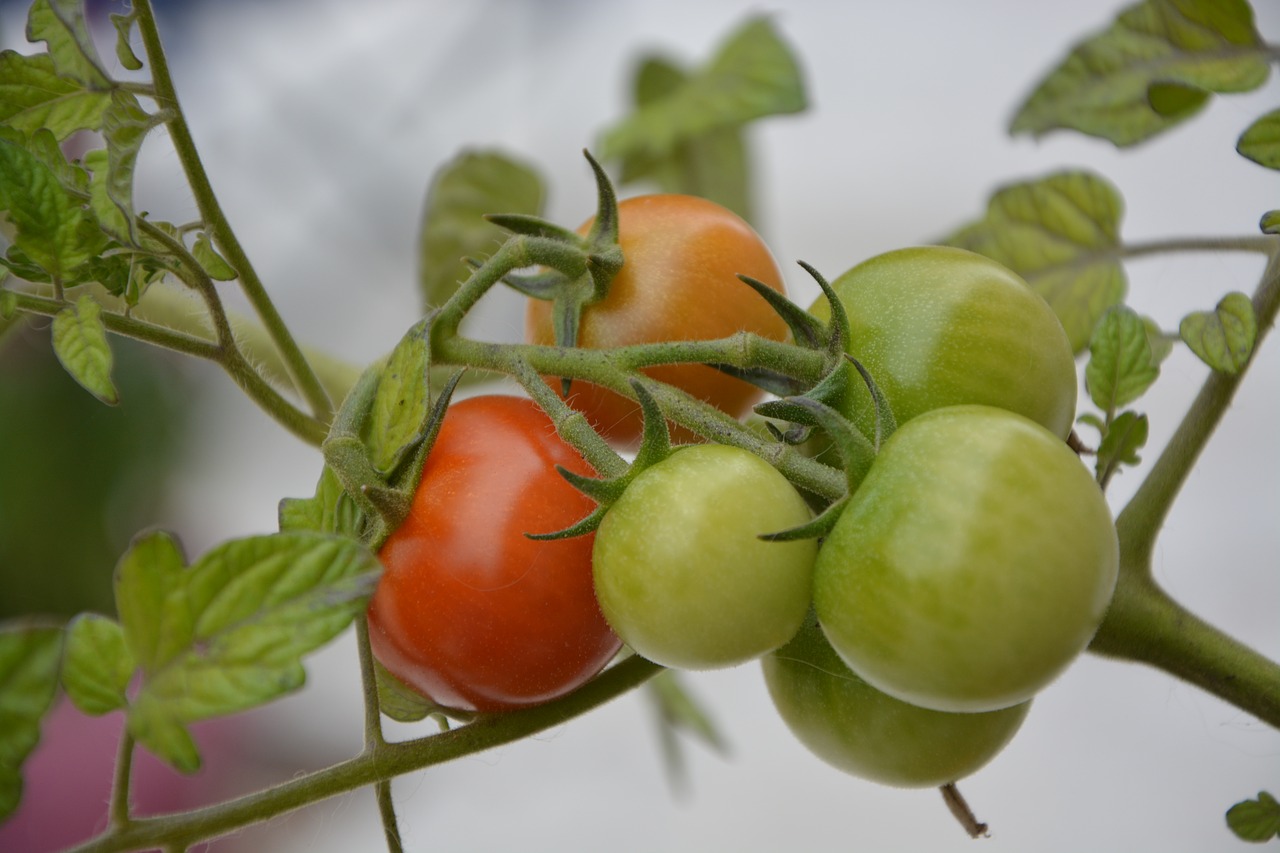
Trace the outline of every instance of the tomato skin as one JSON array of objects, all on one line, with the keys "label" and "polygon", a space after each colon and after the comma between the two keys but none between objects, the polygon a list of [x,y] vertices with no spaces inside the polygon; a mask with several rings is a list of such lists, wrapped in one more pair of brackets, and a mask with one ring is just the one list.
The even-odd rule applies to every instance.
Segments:
[{"label": "tomato skin", "polygon": [[[785,323],[762,298],[736,277],[743,273],[783,292],[782,276],[764,243],[745,221],[726,208],[702,198],[674,193],[633,197],[619,202],[619,242],[625,261],[603,300],[586,306],[581,314],[578,346],[597,350],[652,342],[719,339],[743,330],[776,340],[785,340],[789,333]],[[756,387],[702,364],[661,365],[644,370],[647,375],[682,389],[739,419],[763,396]],[[636,402],[590,383],[574,381],[568,403],[584,414],[607,439],[620,446],[634,445],[643,431],[640,410]],[[530,298],[526,312],[526,342],[554,345],[550,302]],[[693,433],[677,428],[672,431],[678,441],[693,441]],[[578,231],[584,235],[592,224],[589,220]]]},{"label": "tomato skin", "polygon": [[[1065,439],[1074,422],[1078,383],[1073,351],[1065,331],[1050,306],[1013,271],[982,255],[952,247],[924,246],[890,251],[859,264],[831,283],[850,319],[851,334],[846,350],[864,365],[887,398],[900,425],[927,410],[961,404],[981,404],[1003,408],[1028,417]],[[869,436],[874,428],[874,408],[863,380],[850,368],[850,392],[838,408]],[[820,297],[809,310],[824,321],[831,313],[825,297]]]},{"label": "tomato skin", "polygon": [[556,464],[588,477],[595,474],[574,448],[559,438],[549,418],[533,402],[523,398],[493,395],[469,398],[449,406],[428,459],[408,518],[386,541],[379,554],[385,569],[367,612],[374,655],[393,674],[442,706],[473,711],[494,711],[537,704],[567,693],[598,673],[621,646],[603,618],[594,596],[591,571],[592,535],[543,543],[523,536],[566,528],[592,511],[594,503],[567,483],[555,469]]},{"label": "tomato skin", "polygon": [[899,428],[887,442],[824,543],[815,567],[815,610],[831,644],[854,672],[878,689],[910,703],[942,711],[988,711],[1025,701],[1055,678],[1088,644],[1106,611],[1117,577],[1118,543],[1110,511],[1099,487],[1073,452],[1053,434],[1023,416],[986,406],[957,406],[926,412]]},{"label": "tomato skin", "polygon": [[815,541],[766,542],[757,537],[806,523],[812,516],[803,498],[777,470],[751,452],[730,446],[707,444],[684,446],[667,459],[641,472],[607,513],[597,533],[593,557],[597,594],[607,618],[625,642],[643,657],[666,666],[697,670],[731,666],[756,658],[787,641],[799,627],[810,607]]},{"label": "tomato skin", "polygon": [[809,751],[833,767],[867,780],[898,787],[935,787],[964,778],[985,765],[1004,748],[1021,726],[1030,708],[1030,701],[994,711],[962,714],[934,711],[902,702],[872,687],[848,669],[826,639],[816,620],[810,620],[788,644],[761,659],[762,669],[773,704],[790,731]]}]

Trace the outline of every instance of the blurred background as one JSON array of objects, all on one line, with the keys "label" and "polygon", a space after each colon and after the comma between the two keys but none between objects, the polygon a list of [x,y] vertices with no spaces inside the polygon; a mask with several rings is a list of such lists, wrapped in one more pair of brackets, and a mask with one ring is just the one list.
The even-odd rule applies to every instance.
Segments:
[{"label": "blurred background", "polygon": [[[1021,97],[1078,39],[1108,25],[1124,4],[1102,0],[1053,5],[997,0],[881,3],[584,0],[156,2],[177,88],[220,200],[280,309],[299,338],[359,364],[386,352],[417,314],[416,249],[423,193],[435,169],[467,147],[497,148],[540,169],[549,188],[549,218],[575,227],[594,206],[593,180],[580,152],[627,110],[632,60],[654,49],[697,65],[748,15],[768,11],[804,66],[810,111],[761,123],[751,130],[757,180],[758,224],[802,305],[815,290],[793,261],[803,259],[832,277],[873,253],[933,239],[981,213],[993,187],[1070,166],[1094,169],[1114,182],[1127,200],[1122,234],[1128,243],[1167,237],[1256,235],[1259,215],[1280,205],[1280,177],[1234,154],[1238,133],[1280,101],[1280,82],[1247,95],[1215,98],[1200,118],[1133,150],[1069,134],[1011,140],[1003,130]],[[674,791],[666,779],[650,706],[633,695],[545,735],[396,781],[395,792],[407,849],[460,851],[953,850],[972,845],[933,791],[889,790],[840,774],[808,755],[775,717],[755,665],[687,677],[731,744],[726,757],[689,743],[686,785]],[[109,608],[110,569],[132,535],[147,525],[175,530],[192,556],[229,537],[273,531],[279,498],[312,493],[320,456],[279,429],[212,367],[117,346],[123,407],[102,408],[49,362],[46,329],[4,342],[0,373],[0,615]],[[1020,735],[992,764],[960,785],[998,850],[1203,851],[1239,848],[1222,821],[1226,807],[1263,789],[1280,792],[1280,732],[1156,671],[1086,656],[1038,699]],[[1156,576],[1177,598],[1272,658],[1280,658],[1277,426],[1280,420],[1280,356],[1270,340],[1170,518],[1157,550]],[[208,768],[184,790],[156,766],[138,774],[161,793],[143,805],[158,810],[250,789],[343,759],[360,749],[361,712],[354,644],[349,634],[311,659],[309,687],[272,707],[202,729]],[[52,849],[101,828],[117,719],[89,722],[62,708],[34,759],[25,811],[0,830],[0,850]],[[1171,330],[1186,312],[1211,308],[1227,290],[1251,291],[1263,266],[1258,255],[1160,255],[1129,263],[1131,303]],[[380,849],[381,833],[372,794],[362,790],[215,843],[212,850],[339,851]],[[177,161],[161,133],[143,147],[137,205],[173,222],[196,217]],[[1151,418],[1150,460],[1173,429],[1207,370],[1179,347],[1143,406]],[[478,332],[500,341],[520,338],[523,307],[513,292],[487,296]],[[0,40],[22,51],[26,3],[0,5]],[[1280,42],[1280,4],[1256,0],[1259,30]],[[1115,479],[1109,493],[1117,510],[1138,485],[1141,469]],[[54,487],[46,504],[13,485],[33,476]],[[75,757],[86,790],[72,791],[58,750]],[[90,4],[105,37],[111,3]],[[86,443],[86,429],[115,443]],[[392,726],[395,737],[426,731]]]}]

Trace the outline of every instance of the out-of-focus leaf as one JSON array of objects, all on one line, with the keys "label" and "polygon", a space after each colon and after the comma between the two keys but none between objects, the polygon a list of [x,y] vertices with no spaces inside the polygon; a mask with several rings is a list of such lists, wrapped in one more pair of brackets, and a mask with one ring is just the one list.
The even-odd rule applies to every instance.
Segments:
[{"label": "out-of-focus leaf", "polygon": [[424,306],[438,308],[470,273],[464,258],[489,256],[506,237],[503,231],[483,218],[486,214],[540,214],[544,198],[542,180],[534,169],[497,152],[487,151],[466,151],[436,172],[426,198],[419,240],[419,281]]},{"label": "out-of-focus leaf", "polygon": [[1074,350],[1079,353],[1087,346],[1096,323],[1109,308],[1123,300],[1127,287],[1124,269],[1116,257],[1124,201],[1110,182],[1090,172],[1071,171],[1001,187],[990,198],[985,216],[949,235],[942,242],[986,255],[1020,274],[1050,304],[1062,323]]},{"label": "out-of-focus leaf", "polygon": [[1266,114],[1254,122],[1240,137],[1237,144],[1237,151],[1243,156],[1268,168],[1280,170],[1280,108]]},{"label": "out-of-focus leaf", "polygon": [[379,662],[375,661],[375,665],[380,711],[397,722],[410,723],[419,721],[441,710],[439,706],[398,679],[382,666]]},{"label": "out-of-focus leaf", "polygon": [[156,672],[192,643],[193,631],[192,619],[184,594],[184,556],[176,539],[166,532],[156,531],[138,536],[117,564],[114,579],[116,605],[127,647],[147,675]]},{"label": "out-of-focus leaf", "polygon": [[68,626],[61,675],[61,681],[69,697],[76,707],[88,714],[99,715],[126,707],[128,703],[126,691],[137,664],[128,648],[122,628],[115,620],[96,614],[80,614]]},{"label": "out-of-focus leaf", "polygon": [[709,715],[685,687],[676,671],[667,670],[646,683],[646,691],[657,712],[660,740],[669,781],[678,789],[684,784],[684,762],[682,748],[677,736],[681,731],[690,734],[719,753],[727,752],[728,746]]},{"label": "out-of-focus leaf", "polygon": [[1090,344],[1090,357],[1085,373],[1086,387],[1095,405],[1104,412],[1111,414],[1141,397],[1159,375],[1159,367],[1153,357],[1144,321],[1128,307],[1120,306],[1109,311],[1099,325]]},{"label": "out-of-focus leaf", "polygon": [[1198,357],[1214,370],[1229,374],[1238,373],[1247,362],[1252,352],[1257,333],[1256,316],[1252,302],[1244,293],[1234,292],[1227,295],[1218,303],[1214,312],[1195,312],[1183,318],[1179,329],[1181,337]]},{"label": "out-of-focus leaf", "polygon": [[[190,626],[189,642],[149,672],[129,711],[129,731],[144,745],[177,768],[190,772],[200,761],[185,727],[192,722],[249,709],[299,687],[306,679],[300,658],[337,636],[363,610],[381,572],[376,556],[364,546],[348,538],[302,532],[293,532],[235,540],[213,549],[190,568],[174,573],[164,568],[165,577],[151,591],[149,607],[162,600],[162,611],[137,609],[133,618],[157,619],[170,608],[181,609],[181,627]],[[170,567],[171,556],[160,561]]]},{"label": "out-of-focus leaf", "polygon": [[52,343],[58,359],[70,375],[83,387],[104,403],[115,406],[119,401],[118,392],[112,380],[113,358],[101,317],[101,307],[90,295],[82,296],[73,306],[62,309],[54,318],[52,324]]},{"label": "out-of-focus leaf", "polygon": [[216,281],[231,281],[237,279],[237,272],[217,251],[208,235],[202,232],[194,241],[192,247],[192,255],[210,277]]},{"label": "out-of-focus leaf", "polygon": [[132,27],[136,19],[135,14],[123,15],[114,13],[110,15],[110,20],[117,33],[116,48],[117,59],[125,69],[133,71],[140,70],[144,65],[133,50],[130,42],[131,38]]},{"label": "out-of-focus leaf", "polygon": [[1259,843],[1269,841],[1280,835],[1280,804],[1270,793],[1262,791],[1255,800],[1244,800],[1231,807],[1226,814],[1226,822],[1233,833],[1242,840]]},{"label": "out-of-focus leaf", "polygon": [[1145,0],[1122,11],[1110,28],[1077,44],[1063,62],[1051,71],[1021,106],[1012,121],[1010,132],[1040,134],[1056,129],[1072,129],[1125,146],[1141,142],[1188,118],[1200,109],[1213,93],[1244,92],[1262,86],[1270,72],[1265,46],[1254,24],[1253,11],[1245,0]]},{"label": "out-of-focus leaf", "polygon": [[48,128],[60,141],[79,130],[97,130],[101,128],[103,115],[111,103],[111,93],[101,90],[87,89],[78,82],[57,76],[52,58],[48,54],[22,55],[12,51],[0,52],[0,122],[30,135],[42,128]]},{"label": "out-of-focus leaf", "polygon": [[1280,210],[1274,210],[1266,213],[1261,217],[1259,225],[1261,232],[1268,234],[1280,234]]},{"label": "out-of-focus leaf", "polygon": [[39,741],[41,720],[51,705],[56,692],[59,660],[63,635],[61,629],[10,624],[0,628],[0,822],[16,809],[21,798],[22,786],[21,768],[23,763]]},{"label": "out-of-focus leaf", "polygon": [[84,3],[79,0],[35,0],[29,10],[26,36],[33,42],[45,41],[56,72],[64,78],[76,81],[88,89],[107,90],[112,83],[103,69],[84,17]]},{"label": "out-of-focus leaf", "polygon": [[1137,452],[1145,446],[1149,435],[1149,424],[1147,416],[1129,410],[1118,415],[1105,429],[1096,454],[1096,469],[1098,481],[1105,486],[1112,476],[1120,470],[1122,466],[1136,466],[1142,461]]},{"label": "out-of-focus leaf", "polygon": [[648,101],[603,134],[599,153],[602,160],[653,161],[670,157],[679,145],[725,129],[736,129],[761,117],[799,112],[808,106],[799,66],[789,47],[780,39],[769,17],[759,17],[749,20],[726,40],[706,67],[689,74],[676,86],[672,66],[664,70],[655,82],[646,82],[646,98],[663,89],[668,90]]}]

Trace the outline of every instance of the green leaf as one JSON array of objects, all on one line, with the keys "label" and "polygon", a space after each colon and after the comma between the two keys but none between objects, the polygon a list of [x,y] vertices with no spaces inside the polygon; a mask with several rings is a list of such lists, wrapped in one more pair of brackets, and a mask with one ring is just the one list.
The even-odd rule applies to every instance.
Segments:
[{"label": "green leaf", "polygon": [[54,351],[62,365],[77,382],[101,401],[109,405],[117,405],[119,396],[111,377],[113,358],[101,317],[101,307],[90,295],[82,296],[73,306],[62,309],[54,318],[52,324],[52,340]]},{"label": "green leaf", "polygon": [[419,244],[419,280],[424,306],[435,307],[441,305],[471,273],[463,259],[491,254],[505,238],[503,230],[483,219],[485,214],[507,213],[540,215],[545,193],[540,176],[531,167],[493,151],[465,151],[440,169],[434,177],[425,201]]},{"label": "green leaf", "polygon": [[315,496],[311,498],[287,498],[281,501],[279,508],[279,524],[281,532],[307,531],[323,533],[335,533],[357,539],[363,526],[363,517],[355,503],[343,488],[337,476],[327,465],[323,470],[317,485]]},{"label": "green leaf", "polygon": [[1175,340],[1171,335],[1166,334],[1152,318],[1144,316],[1143,321],[1146,328],[1148,342],[1151,348],[1153,362],[1157,365],[1162,364],[1172,352]]},{"label": "green leaf", "polygon": [[[739,128],[754,120],[768,116],[800,112],[808,106],[799,65],[788,46],[780,39],[769,17],[754,17],[729,36],[707,66],[689,75],[683,83],[660,98],[648,102],[605,132],[600,143],[600,159],[666,158],[681,144],[719,130]],[[659,81],[660,86],[670,85],[670,79]]]},{"label": "green leaf", "polygon": [[54,69],[53,59],[47,54],[25,56],[10,50],[0,53],[0,122],[30,135],[40,128],[49,128],[59,141],[80,130],[97,130],[101,128],[103,115],[111,103],[111,93],[86,88],[78,82],[59,76]]},{"label": "green leaf", "polygon": [[410,723],[419,721],[433,714],[442,712],[441,707],[406,684],[393,675],[379,662],[374,660],[380,711],[397,722]]},{"label": "green leaf", "polygon": [[1254,122],[1240,137],[1237,144],[1237,151],[1243,156],[1268,168],[1280,170],[1280,108],[1266,114]]},{"label": "green leaf", "polygon": [[210,277],[216,281],[232,281],[238,277],[238,273],[217,251],[208,235],[202,232],[196,238],[192,247],[192,255]]},{"label": "green leaf", "polygon": [[185,597],[183,573],[185,562],[179,543],[170,534],[155,530],[137,537],[118,563],[114,575],[115,601],[127,647],[146,674],[150,675],[165,665],[192,642],[194,628]]},{"label": "green leaf", "polygon": [[22,787],[21,765],[39,742],[41,720],[52,704],[56,692],[58,668],[63,632],[57,628],[11,625],[0,626],[0,822],[12,813],[20,802]]},{"label": "green leaf", "polygon": [[92,215],[85,210],[81,201],[70,194],[63,182],[73,173],[68,166],[51,167],[35,154],[48,155],[47,146],[41,145],[39,133],[29,141],[7,128],[0,136],[0,211],[7,211],[9,220],[17,231],[10,252],[16,247],[30,261],[57,279],[69,278],[75,269],[101,252],[108,242]]},{"label": "green leaf", "polygon": [[686,781],[685,761],[678,733],[683,732],[691,735],[721,754],[727,753],[728,746],[709,715],[685,687],[677,671],[665,670],[646,684],[646,694],[657,712],[658,732],[668,778],[673,787],[681,789]]},{"label": "green leaf", "polygon": [[[133,204],[133,178],[140,149],[146,135],[168,117],[165,113],[151,114],[146,112],[131,93],[116,90],[112,97],[112,106],[103,116],[103,135],[106,142],[107,167],[103,175],[99,193],[95,193],[93,206],[106,228],[109,222],[116,225],[107,231],[117,239],[131,245],[138,245],[139,241],[136,232],[136,215]],[[119,211],[120,217],[109,217],[104,214],[103,195]]]},{"label": "green leaf", "polygon": [[1216,371],[1231,374],[1237,374],[1249,360],[1258,333],[1254,305],[1244,293],[1234,292],[1228,294],[1218,303],[1214,312],[1195,312],[1185,317],[1180,324],[1180,336],[1200,359]]},{"label": "green leaf", "polygon": [[[651,180],[661,191],[694,195],[712,200],[735,212],[749,222],[753,219],[750,186],[750,161],[743,129],[738,126],[726,126],[680,141],[667,154],[656,156],[638,151],[622,157],[620,183]],[[688,80],[686,73],[662,57],[653,56],[646,59],[638,66],[633,85],[634,106],[642,108],[674,93]]]},{"label": "green leaf", "polygon": [[128,70],[135,71],[140,70],[144,65],[133,50],[130,42],[132,27],[136,19],[136,13],[125,15],[114,13],[110,15],[110,20],[117,33],[116,48],[116,54],[121,66]]},{"label": "green leaf", "polygon": [[1153,357],[1145,323],[1135,312],[1123,305],[1109,310],[1099,325],[1090,344],[1090,357],[1085,373],[1086,386],[1092,400],[1099,409],[1109,414],[1141,397],[1159,375],[1159,367]]},{"label": "green leaf", "polygon": [[1099,482],[1105,485],[1122,466],[1136,466],[1142,461],[1138,453],[1145,445],[1149,436],[1149,424],[1147,416],[1129,410],[1118,415],[1104,430],[1100,444],[1097,451],[1095,468]]},{"label": "green leaf", "polygon": [[198,759],[185,727],[192,722],[249,709],[299,687],[306,680],[300,657],[331,640],[364,610],[382,568],[373,553],[359,543],[347,538],[302,532],[293,532],[235,540],[213,549],[191,567],[149,588],[154,602],[159,586],[169,585],[161,613],[150,612],[153,619],[172,608],[181,608],[180,626],[190,625],[189,641],[149,673],[129,711],[129,728],[139,742],[182,771],[197,768]]},{"label": "green leaf", "polygon": [[131,678],[137,667],[135,659],[129,651],[122,628],[115,620],[96,614],[80,614],[68,624],[61,676],[62,684],[72,702],[85,713],[99,715],[126,707],[128,703],[126,692]]},{"label": "green leaf", "polygon": [[1255,800],[1244,800],[1231,807],[1226,813],[1226,822],[1233,833],[1243,840],[1253,842],[1266,842],[1280,835],[1280,803],[1268,792],[1262,791]]},{"label": "green leaf", "polygon": [[1280,210],[1273,210],[1266,213],[1261,217],[1259,225],[1261,232],[1268,234],[1280,234]]},{"label": "green leaf", "polygon": [[1039,135],[1051,130],[1066,128],[1109,140],[1120,147],[1135,144],[1166,130],[1198,111],[1213,93],[1245,92],[1260,87],[1268,78],[1269,66],[1265,46],[1255,27],[1251,8],[1245,0],[1146,0],[1124,10],[1110,28],[1077,44],[1066,59],[1046,76],[1016,112],[1010,132]]},{"label": "green leaf", "polygon": [[78,82],[85,88],[100,90],[108,89],[112,82],[103,69],[85,21],[82,0],[35,0],[29,11],[26,35],[31,42],[45,41],[56,72],[62,77]]},{"label": "green leaf", "polygon": [[1050,304],[1062,323],[1077,354],[1087,346],[1096,323],[1109,308],[1123,300],[1128,285],[1123,267],[1116,257],[1124,201],[1116,189],[1102,177],[1084,171],[1069,171],[1002,187],[990,197],[985,216],[963,227],[941,242],[984,254],[1017,272]]},{"label": "green leaf", "polygon": [[415,325],[401,340],[391,354],[380,376],[371,409],[366,443],[369,449],[370,460],[378,472],[386,475],[396,468],[406,452],[421,436],[420,432],[429,411],[431,403],[428,384],[428,341],[429,318]]}]

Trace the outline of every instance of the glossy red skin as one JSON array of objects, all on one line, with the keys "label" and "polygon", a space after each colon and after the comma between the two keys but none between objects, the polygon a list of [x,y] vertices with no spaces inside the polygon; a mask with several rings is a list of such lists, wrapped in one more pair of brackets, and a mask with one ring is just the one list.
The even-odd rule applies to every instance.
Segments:
[{"label": "glossy red skin", "polygon": [[443,707],[485,712],[535,705],[568,693],[598,673],[620,648],[620,642],[604,620],[594,596],[591,562],[594,535],[547,542],[531,540],[523,534],[553,532],[577,522],[594,508],[594,503],[567,483],[555,470],[556,464],[583,475],[595,475],[576,450],[559,438],[549,418],[528,399],[493,395],[466,399],[449,407],[425,466],[408,520],[390,536],[379,553],[385,569],[368,611],[371,645],[376,658],[393,674]]},{"label": "glossy red skin", "polygon": [[[632,197],[619,203],[619,242],[625,261],[604,299],[585,307],[580,320],[578,346],[596,349],[665,341],[713,340],[746,330],[774,340],[785,340],[789,334],[785,323],[762,298],[736,277],[740,273],[759,280],[780,292],[784,290],[781,275],[766,245],[747,223],[727,208],[699,197],[675,194],[660,194]],[[682,364],[648,368],[644,373],[682,389],[739,419],[763,396],[757,387],[704,365]],[[593,384],[574,382],[568,402],[584,414],[603,435],[618,446],[635,445],[643,430],[640,409],[635,402]],[[526,341],[547,345],[555,343],[549,301],[530,299],[526,310]],[[693,441],[697,436],[677,428],[672,434],[680,441]],[[589,220],[578,231],[584,235],[592,224]]]}]

